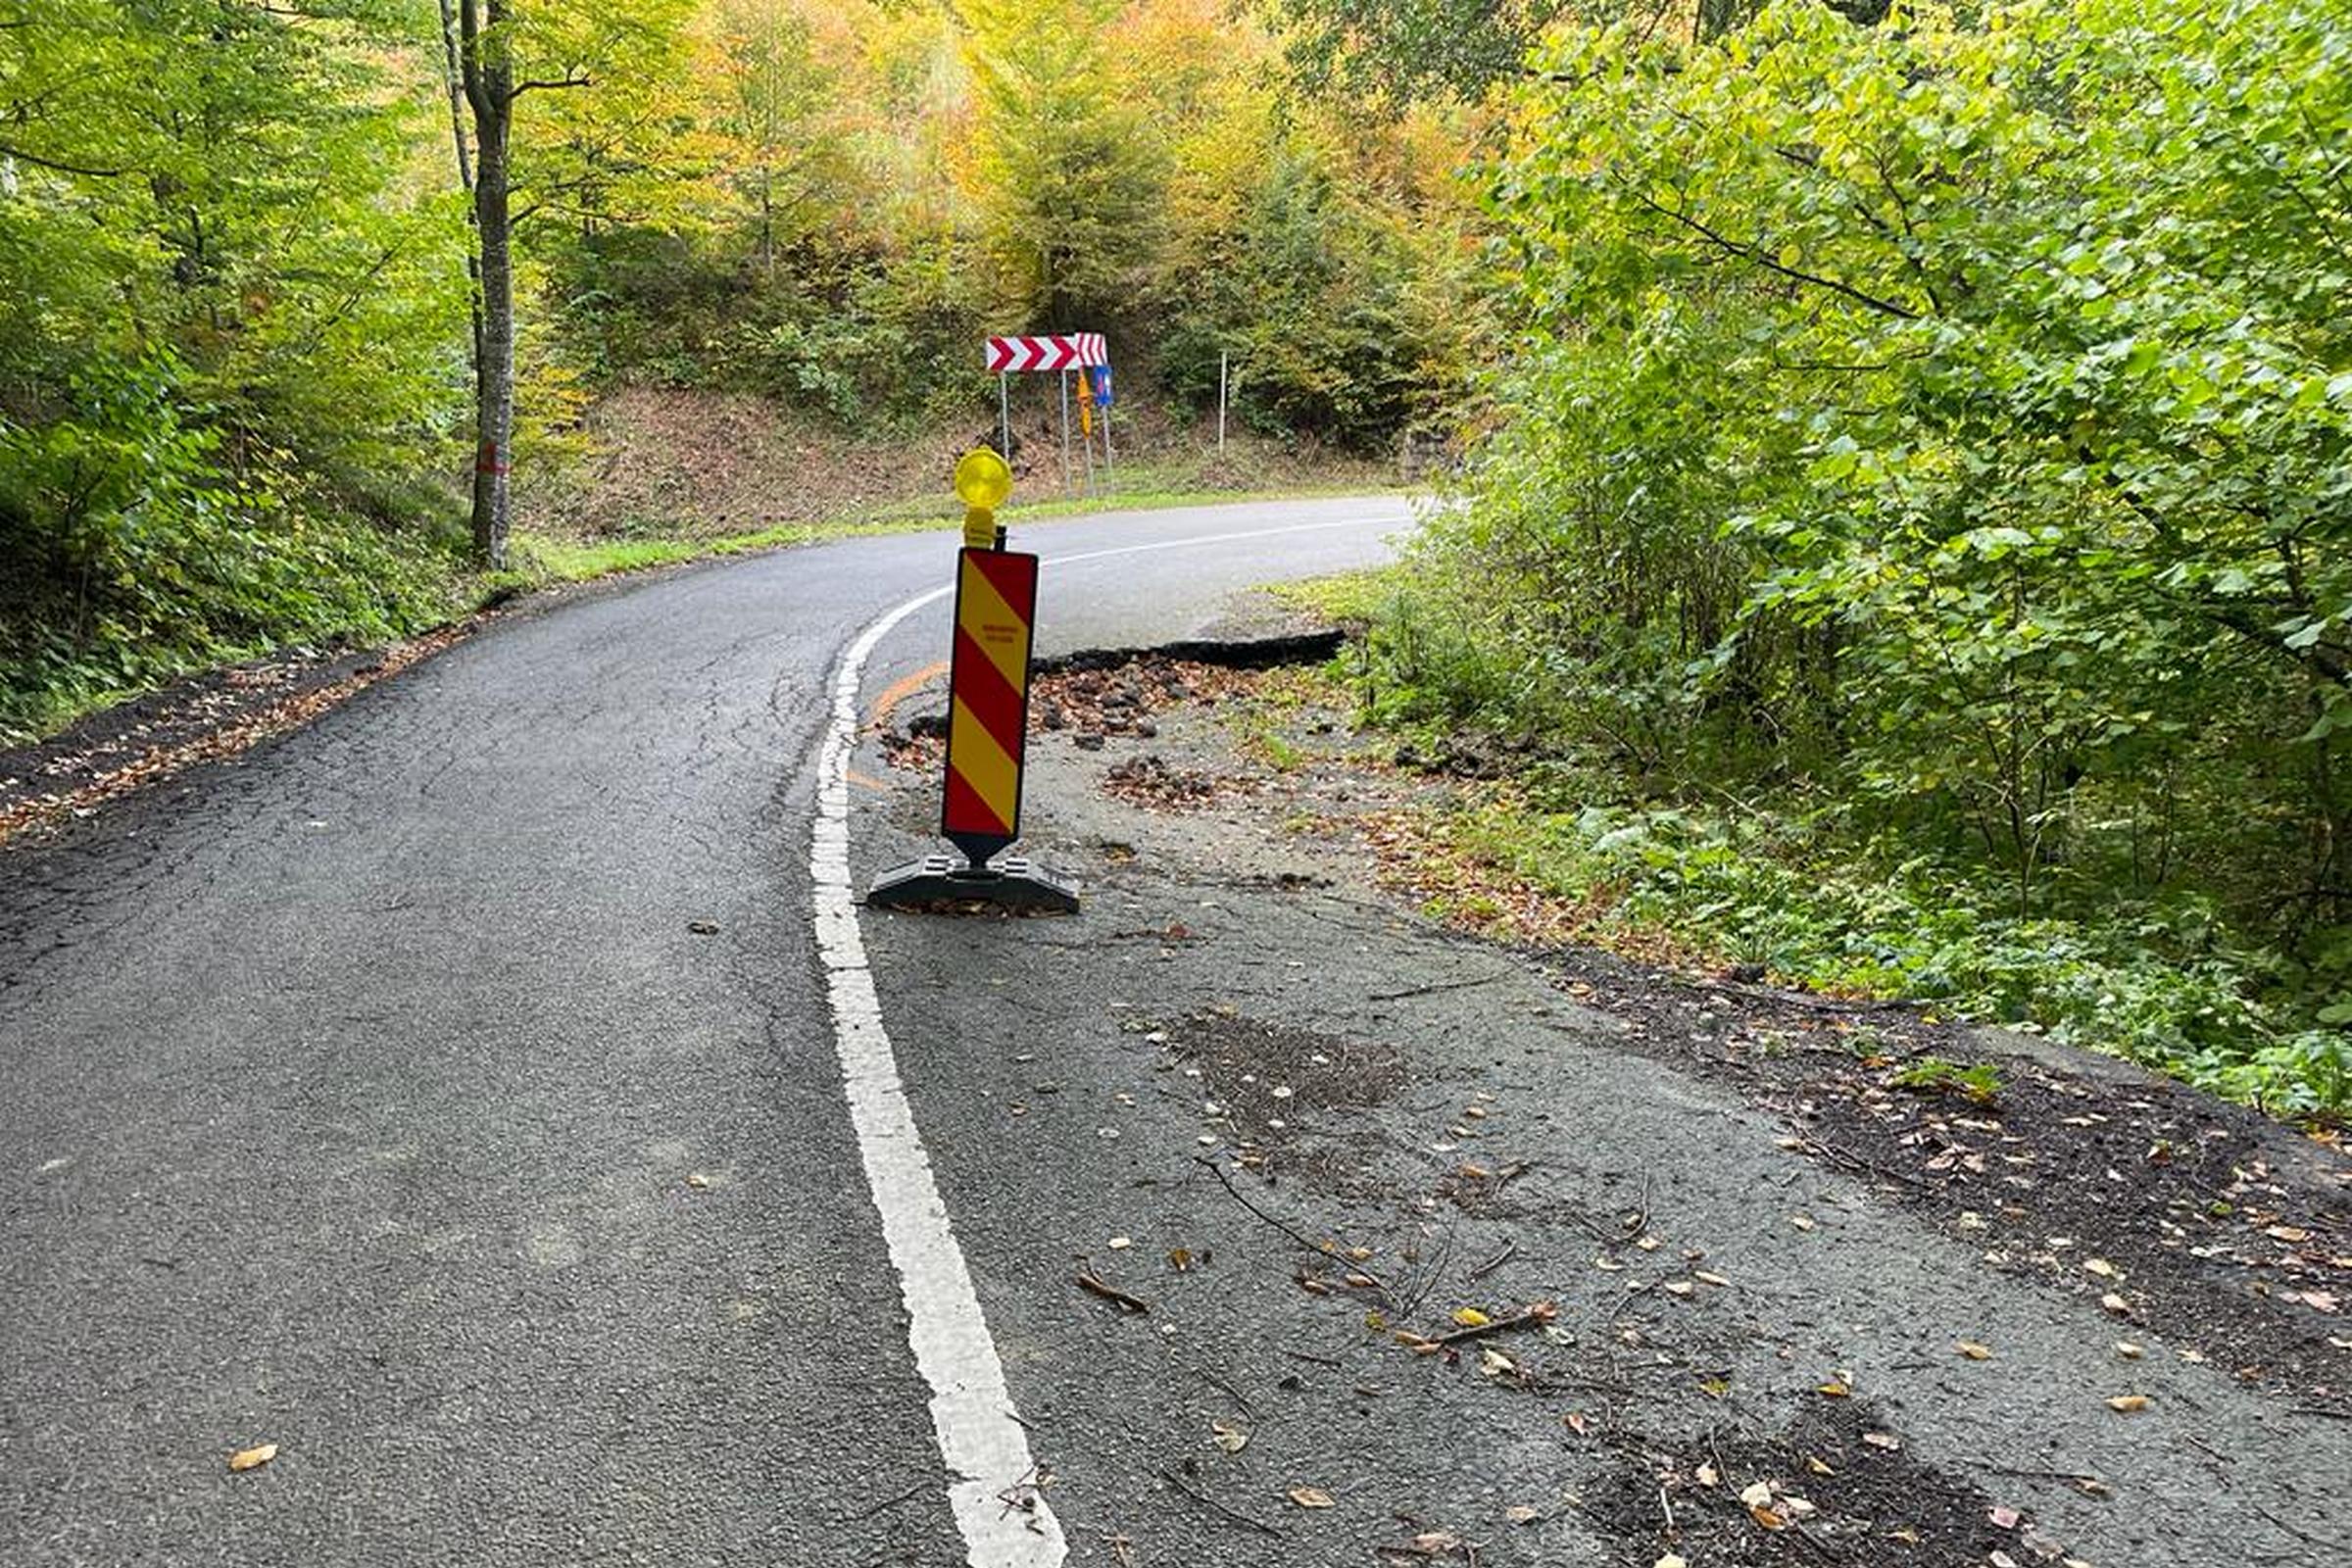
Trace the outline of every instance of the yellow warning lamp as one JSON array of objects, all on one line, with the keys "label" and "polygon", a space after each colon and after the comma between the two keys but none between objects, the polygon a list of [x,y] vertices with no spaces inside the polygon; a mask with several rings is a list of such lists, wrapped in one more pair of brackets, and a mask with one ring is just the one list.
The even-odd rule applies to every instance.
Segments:
[{"label": "yellow warning lamp", "polygon": [[967,507],[963,530],[963,543],[967,549],[999,548],[999,535],[994,513],[1009,496],[1013,475],[1002,455],[984,446],[966,453],[957,463],[954,476],[954,489]]}]

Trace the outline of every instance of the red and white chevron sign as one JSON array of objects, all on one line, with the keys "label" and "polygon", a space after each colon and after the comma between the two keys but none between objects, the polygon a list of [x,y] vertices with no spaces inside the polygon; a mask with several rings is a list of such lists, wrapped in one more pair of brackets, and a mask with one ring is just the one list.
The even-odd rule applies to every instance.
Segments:
[{"label": "red and white chevron sign", "polygon": [[998,372],[1056,371],[1078,367],[1099,367],[1108,362],[1104,335],[1099,332],[1044,336],[990,337],[986,345],[986,368]]}]

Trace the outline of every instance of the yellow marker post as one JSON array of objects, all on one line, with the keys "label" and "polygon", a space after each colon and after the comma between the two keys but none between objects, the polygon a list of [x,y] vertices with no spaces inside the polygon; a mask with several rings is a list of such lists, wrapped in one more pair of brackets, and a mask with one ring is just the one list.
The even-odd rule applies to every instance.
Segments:
[{"label": "yellow marker post", "polygon": [[960,550],[950,682],[950,713],[941,833],[962,852],[963,864],[936,855],[884,873],[868,894],[868,906],[927,908],[975,899],[1027,909],[1075,912],[1079,904],[1074,886],[1024,858],[996,859],[1018,839],[1030,656],[1038,577],[1038,557],[1004,550],[995,512],[1009,496],[1012,474],[1003,456],[984,447],[966,454],[955,470],[955,490],[967,507]]},{"label": "yellow marker post", "polygon": [[998,545],[995,512],[1009,496],[1012,476],[1004,458],[984,446],[967,453],[956,465],[953,486],[967,508],[963,530],[964,547],[972,549],[993,549]]}]

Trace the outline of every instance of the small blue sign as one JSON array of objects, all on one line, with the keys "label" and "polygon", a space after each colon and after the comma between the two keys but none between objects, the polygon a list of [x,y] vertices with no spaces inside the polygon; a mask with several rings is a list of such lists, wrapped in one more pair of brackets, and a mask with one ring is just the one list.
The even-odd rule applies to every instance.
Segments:
[{"label": "small blue sign", "polygon": [[1099,408],[1109,409],[1113,402],[1111,368],[1105,364],[1093,368],[1092,375],[1095,403]]}]

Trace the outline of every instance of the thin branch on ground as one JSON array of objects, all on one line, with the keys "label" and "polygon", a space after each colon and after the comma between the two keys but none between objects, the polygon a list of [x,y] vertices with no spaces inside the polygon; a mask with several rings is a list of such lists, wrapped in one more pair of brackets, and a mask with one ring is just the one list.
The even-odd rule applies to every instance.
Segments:
[{"label": "thin branch on ground", "polygon": [[1158,1472],[1159,1476],[1177,1491],[1199,1504],[1235,1523],[1274,1539],[1287,1539],[1287,1534],[1279,1528],[1233,1509],[1190,1486],[1172,1471],[1162,1467]]},{"label": "thin branch on ground", "polygon": [[1111,1302],[1129,1313],[1140,1315],[1150,1315],[1152,1308],[1149,1303],[1126,1292],[1108,1284],[1090,1272],[1082,1271],[1073,1276],[1074,1283],[1090,1294]]},{"label": "thin branch on ground", "polygon": [[[1220,1164],[1207,1156],[1194,1155],[1195,1162],[1210,1171],[1233,1199],[1256,1218],[1304,1249],[1326,1258],[1332,1255],[1326,1245],[1309,1239],[1298,1230],[1259,1207],[1239,1190]],[[1385,1294],[1389,1288],[1380,1277],[1360,1264],[1350,1264],[1352,1270]]]}]

